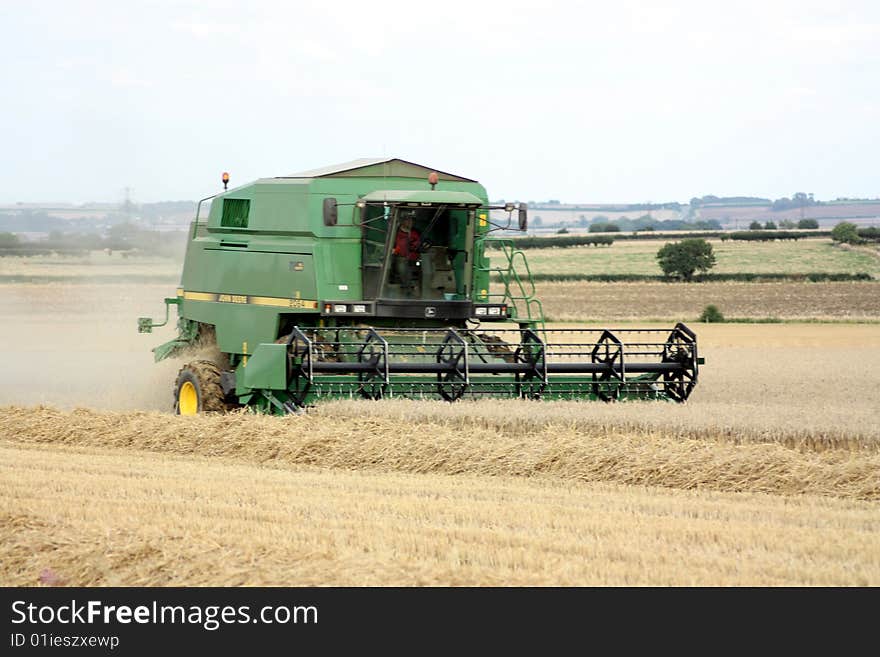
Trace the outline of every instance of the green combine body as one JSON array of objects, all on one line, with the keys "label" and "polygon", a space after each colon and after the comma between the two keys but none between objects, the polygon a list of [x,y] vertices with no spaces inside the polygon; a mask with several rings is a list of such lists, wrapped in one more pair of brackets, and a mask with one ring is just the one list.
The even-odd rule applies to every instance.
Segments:
[{"label": "green combine body", "polygon": [[[695,336],[683,325],[661,332],[632,330],[546,330],[525,257],[509,241],[489,237],[500,229],[527,228],[526,204],[491,206],[484,188],[476,181],[397,159],[362,160],[290,176],[264,179],[215,195],[206,217],[201,217],[202,201],[192,226],[177,296],[166,299],[166,313],[175,304],[179,317],[177,338],[154,349],[156,360],[182,355],[207,340],[214,340],[223,356],[220,362],[194,361],[182,367],[174,387],[175,408],[181,414],[223,410],[244,404],[266,412],[290,413],[323,397],[435,397],[451,400],[475,395],[605,399],[639,398],[685,400],[696,382],[698,361]],[[137,324],[142,333],[163,325],[142,317]],[[498,223],[490,214],[507,211],[507,223]],[[493,267],[487,255],[490,250],[500,265]]]}]

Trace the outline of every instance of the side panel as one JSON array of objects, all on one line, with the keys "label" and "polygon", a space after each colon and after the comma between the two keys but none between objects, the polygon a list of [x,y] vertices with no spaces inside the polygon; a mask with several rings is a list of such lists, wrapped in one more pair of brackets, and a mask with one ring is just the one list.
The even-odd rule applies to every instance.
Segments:
[{"label": "side panel", "polygon": [[306,253],[280,253],[254,252],[250,250],[206,247],[203,257],[203,266],[190,279],[184,287],[187,290],[228,294],[315,300],[317,292],[313,256]]},{"label": "side panel", "polygon": [[262,183],[255,185],[255,201],[253,207],[254,216],[251,228],[265,235],[277,235],[314,237],[315,224],[309,191],[311,186],[307,183],[282,185]]},{"label": "side panel", "polygon": [[342,301],[363,299],[361,269],[361,245],[359,239],[323,240],[316,245],[314,260],[317,279],[317,294],[316,298],[320,301],[329,299]]},{"label": "side panel", "polygon": [[181,312],[186,318],[216,326],[217,345],[223,353],[250,354],[257,344],[264,342],[272,342],[276,339],[279,323],[279,310],[275,308],[235,303],[200,301],[183,298]]},{"label": "side panel", "polygon": [[284,390],[287,385],[286,375],[287,351],[287,346],[283,344],[260,344],[255,346],[254,352],[241,369],[244,375],[244,386],[251,389],[258,388],[265,389]]}]

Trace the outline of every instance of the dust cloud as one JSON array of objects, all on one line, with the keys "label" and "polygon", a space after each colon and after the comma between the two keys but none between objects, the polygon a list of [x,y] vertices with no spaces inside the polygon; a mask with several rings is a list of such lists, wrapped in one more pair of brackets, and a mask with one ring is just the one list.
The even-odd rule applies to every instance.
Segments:
[{"label": "dust cloud", "polygon": [[172,410],[172,385],[182,362],[176,360],[154,363],[151,348],[175,336],[176,314],[172,308],[170,324],[147,335],[137,333],[137,316],[151,316],[158,322],[164,317],[163,297],[174,295],[175,285],[123,282],[104,284],[76,283],[0,285],[0,341],[4,346],[3,372],[0,376],[0,404],[50,405],[62,408],[85,407],[110,410]]}]

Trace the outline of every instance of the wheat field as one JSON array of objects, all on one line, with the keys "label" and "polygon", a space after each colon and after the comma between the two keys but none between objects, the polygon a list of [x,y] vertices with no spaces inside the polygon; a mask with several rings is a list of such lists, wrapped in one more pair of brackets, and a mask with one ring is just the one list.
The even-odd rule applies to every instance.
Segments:
[{"label": "wheat field", "polygon": [[[292,420],[263,418],[252,431],[267,421],[296,441],[273,455],[255,449],[235,430],[233,443],[216,439],[219,419],[197,418],[186,425],[156,417],[173,434],[194,436],[203,447],[188,455],[160,452],[154,438],[145,435],[148,451],[140,448],[133,436],[118,436],[120,442],[135,442],[124,449],[16,441],[0,443],[0,575],[4,584],[34,585],[49,578],[53,584],[104,585],[874,585],[880,582],[880,557],[876,548],[880,521],[876,502],[835,495],[788,495],[672,488],[582,480],[575,469],[557,477],[552,462],[543,474],[470,474],[474,464],[457,466],[455,450],[444,460],[431,455],[424,473],[385,469],[385,462],[349,467],[294,465],[297,461],[327,462],[322,437],[305,438]],[[93,418],[93,435],[113,436],[113,416]],[[483,464],[496,472],[513,472],[502,465]],[[845,477],[844,463],[826,463]],[[382,434],[371,430],[366,441],[382,440]],[[694,456],[711,450],[694,445]],[[650,442],[639,449],[660,449]]]},{"label": "wheat field", "polygon": [[0,377],[0,585],[716,585],[875,586],[880,584],[880,332],[876,324],[768,324],[694,325],[706,364],[688,404],[489,401],[343,401],[321,404],[302,415],[280,418],[238,414],[189,418],[170,416],[172,383],[181,361],[152,362],[150,347],[172,337],[172,326],[138,336],[133,319],[140,315],[159,316],[167,286],[108,283],[0,285],[0,338],[9,348]]},{"label": "wheat field", "polygon": [[[876,422],[878,377],[833,376],[824,400],[810,398],[798,384],[810,368],[792,363],[779,379],[789,392],[773,385],[767,369],[757,378],[745,370],[775,353],[814,355],[816,342],[825,342],[825,372],[845,349],[861,348],[876,359],[878,335],[868,327],[803,325],[785,337],[779,325],[747,338],[747,326],[719,327],[705,345],[711,357],[698,391],[688,404],[479,401],[454,403],[403,400],[327,402],[302,415],[277,418],[242,413],[186,418],[161,413],[23,406],[0,406],[0,582],[29,586],[42,582],[99,585],[878,585],[880,576],[880,436]],[[726,379],[725,368],[734,370],[726,389],[711,384]],[[860,374],[879,371],[869,358]],[[862,402],[846,403],[863,386]],[[743,392],[742,402],[727,398]]]}]

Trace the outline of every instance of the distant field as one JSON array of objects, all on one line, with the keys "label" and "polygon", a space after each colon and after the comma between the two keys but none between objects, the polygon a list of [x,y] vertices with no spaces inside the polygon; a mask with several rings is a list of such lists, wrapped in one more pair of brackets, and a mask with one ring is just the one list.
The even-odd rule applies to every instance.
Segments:
[{"label": "distant field", "polygon": [[[543,225],[550,225],[558,223],[576,223],[583,217],[589,220],[602,216],[608,220],[635,219],[649,213],[655,220],[662,221],[679,219],[681,213],[677,210],[656,209],[651,211],[643,210],[616,211],[604,208],[600,209],[582,210],[559,208],[530,208],[529,213],[530,227],[537,228],[534,223],[539,217]],[[506,221],[507,213],[497,212],[497,220]]]},{"label": "distant field", "polygon": [[727,318],[776,319],[782,320],[873,321],[880,319],[880,281],[869,282],[774,282],[764,283],[720,282],[686,284],[656,282],[638,283],[540,282],[536,284],[537,297],[542,301],[545,317],[553,321],[637,321],[647,319],[664,319],[672,321],[694,321],[708,304],[715,304]]},{"label": "distant field", "polygon": [[48,283],[69,281],[86,283],[139,282],[161,282],[166,280],[173,284],[180,280],[181,263],[170,258],[147,256],[129,256],[122,252],[114,252],[109,255],[104,252],[96,251],[80,256],[67,256],[55,255],[20,257],[0,257],[0,283]]},{"label": "distant field", "polygon": [[[717,258],[713,273],[795,274],[812,273],[867,273],[880,279],[880,254],[876,247],[850,248],[837,246],[829,239],[818,238],[791,242],[724,242],[710,239]],[[124,282],[156,283],[167,282],[174,285],[180,280],[181,263],[170,258],[137,256],[128,257],[118,252],[108,255],[102,252],[94,252],[81,257],[61,256],[8,257],[0,258],[0,283],[53,283],[62,282],[101,283]],[[664,243],[661,239],[616,241],[611,247],[585,247],[530,249],[526,253],[532,272],[542,274],[629,274],[654,276],[662,274],[654,256]],[[491,250],[489,255],[499,262],[500,253]]]},{"label": "distant field", "polygon": [[[636,219],[646,214],[650,215],[656,220],[681,219],[681,213],[676,210],[639,210],[617,211],[611,208],[575,209],[563,207],[538,207],[532,206],[529,211],[531,226],[537,228],[534,223],[539,216],[544,226],[564,222],[575,224],[583,217],[590,220],[597,216],[602,216],[610,220],[629,219]],[[783,220],[791,220],[796,222],[801,219],[801,209],[796,207],[788,210],[774,212],[766,204],[757,206],[732,206],[702,207],[697,210],[695,220],[717,220],[732,228],[738,223],[738,228],[745,229],[751,221],[756,220],[763,222],[772,221],[778,224]],[[880,221],[880,203],[863,202],[822,205],[804,207],[803,218],[816,218],[823,228],[829,228],[839,221],[857,218],[856,222],[865,225],[877,225]],[[497,220],[506,221],[506,213],[497,212]]]},{"label": "distant field", "polygon": [[[880,282],[771,282],[765,283],[721,282],[686,284],[655,282],[611,283],[577,282],[537,282],[536,289],[547,317],[555,321],[635,321],[648,319],[694,321],[708,304],[716,304],[726,316],[733,318],[800,320],[880,320]],[[72,322],[104,338],[106,345],[114,342],[119,331],[134,331],[137,316],[164,317],[163,297],[173,295],[179,279],[180,264],[168,259],[123,258],[100,253],[84,258],[0,258],[0,310],[7,322],[5,332],[14,332],[14,324],[33,325],[36,312],[42,319],[39,327],[55,332],[59,317],[64,317],[65,335],[70,335]],[[527,255],[537,271],[575,270],[582,264],[587,271],[603,271],[603,261],[612,270],[647,269],[658,243],[620,242],[610,248],[552,249],[530,251]],[[772,268],[754,254],[763,249],[777,262],[776,268],[797,268],[781,257],[790,246],[813,258],[809,267],[833,269],[837,261],[863,263],[874,258],[864,250],[847,250],[820,243],[718,245],[724,258],[741,251],[750,268]],[[100,320],[92,320],[95,310],[105,313]],[[614,253],[629,265],[614,261]]]},{"label": "distant field", "polygon": [[[796,208],[775,212],[766,207],[748,207],[725,206],[721,207],[706,207],[698,210],[698,219],[709,220],[714,219],[724,222],[738,220],[741,228],[747,228],[749,222],[756,220],[763,222],[772,221],[778,224],[782,220],[788,219],[797,222],[801,217],[801,208]],[[851,204],[838,204],[804,207],[803,218],[817,218],[823,227],[832,226],[837,222],[857,217],[877,220],[880,216],[880,203],[856,203]]]},{"label": "distant field", "polygon": [[[791,242],[723,242],[709,239],[718,260],[711,272],[717,273],[797,274],[814,272],[829,273],[868,273],[880,279],[880,253],[874,255],[868,250],[845,249],[835,245],[831,240],[818,238]],[[525,253],[533,273],[579,274],[624,274],[657,275],[663,274],[656,262],[656,254],[664,242],[659,240],[649,241],[617,241],[610,247],[582,247],[543,249],[532,249]]]}]

